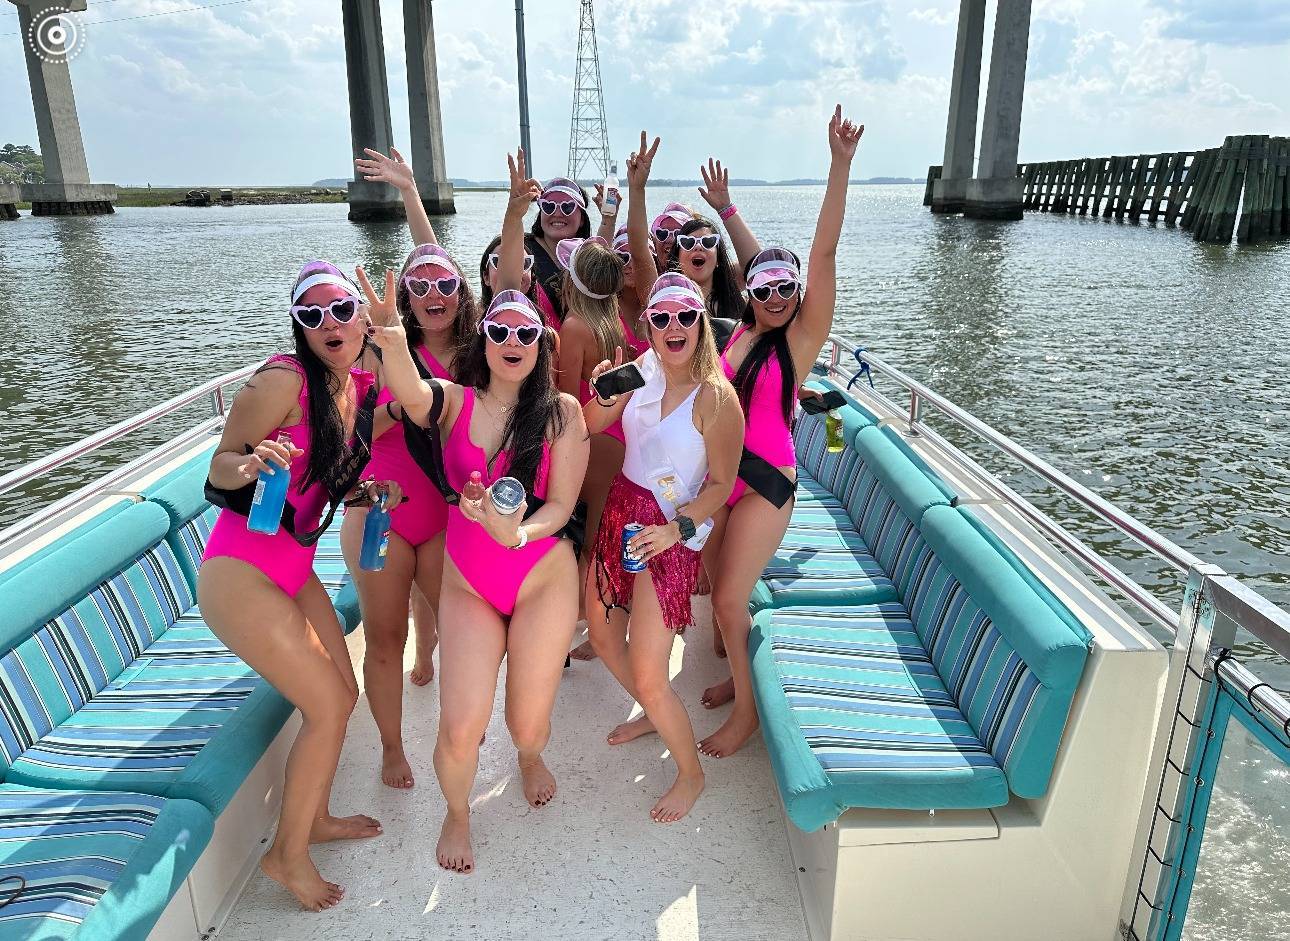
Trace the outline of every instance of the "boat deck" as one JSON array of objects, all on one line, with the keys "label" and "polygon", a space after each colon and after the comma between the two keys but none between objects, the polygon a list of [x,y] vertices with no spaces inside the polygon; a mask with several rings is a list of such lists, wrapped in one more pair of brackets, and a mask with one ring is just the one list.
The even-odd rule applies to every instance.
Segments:
[{"label": "boat deck", "polygon": [[[404,939],[450,937],[490,939],[656,939],[660,941],[807,941],[807,931],[772,773],[759,735],[733,758],[704,761],[708,788],[691,816],[675,824],[655,824],[647,813],[671,780],[673,766],[657,735],[611,749],[604,741],[609,728],[632,715],[633,704],[600,662],[574,662],[561,684],[547,760],[561,788],[553,804],[534,810],[524,800],[502,709],[502,684],[482,754],[473,799],[476,872],[465,876],[443,871],[434,860],[443,803],[430,762],[437,724],[438,682],[421,689],[405,684],[405,740],[417,783],[411,792],[395,791],[379,783],[379,741],[365,698],[359,698],[336,778],[332,807],[339,813],[367,812],[381,820],[385,833],[374,840],[317,847],[313,856],[324,876],[345,886],[348,895],[336,909],[320,914],[303,913],[285,891],[256,871],[221,932],[223,941]],[[697,704],[701,691],[723,675],[724,663],[712,654],[707,599],[694,599],[698,627],[674,649],[672,674],[700,737],[717,728],[730,707],[709,712]],[[356,666],[362,665],[362,630],[349,639]],[[404,667],[412,667],[411,642]]]}]

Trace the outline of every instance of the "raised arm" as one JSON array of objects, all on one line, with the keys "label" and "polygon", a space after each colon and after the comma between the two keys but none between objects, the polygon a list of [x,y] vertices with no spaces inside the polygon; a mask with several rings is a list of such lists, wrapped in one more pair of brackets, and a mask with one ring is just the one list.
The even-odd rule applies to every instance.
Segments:
[{"label": "raised arm", "polygon": [[523,264],[525,250],[523,224],[524,217],[529,207],[541,195],[541,185],[536,179],[528,178],[524,153],[521,147],[514,156],[508,154],[507,158],[510,181],[510,196],[503,221],[501,243],[499,247],[498,290],[522,290]]},{"label": "raised arm", "polygon": [[[698,191],[700,195],[717,214],[719,218],[733,206],[729,190],[729,172],[720,161],[709,158],[707,167],[700,166],[700,170],[704,185]],[[735,250],[738,261],[738,285],[741,291],[744,287],[743,273],[748,263],[760,250],[758,242],[741,215],[736,211],[721,220]]]},{"label": "raised arm", "polygon": [[830,121],[828,132],[831,160],[826,189],[809,255],[806,288],[801,310],[789,327],[789,339],[798,376],[805,375],[826,341],[832,326],[836,301],[836,256],[843,224],[851,165],[864,129],[864,125],[856,125],[842,116],[842,107],[837,105]]},{"label": "raised arm", "polygon": [[391,153],[388,157],[373,149],[363,148],[368,158],[356,158],[355,163],[364,180],[389,183],[398,189],[403,200],[407,220],[415,245],[439,244],[417,189],[412,169],[397,150],[391,146]]},{"label": "raised arm", "polygon": [[643,307],[648,304],[650,291],[658,275],[657,267],[650,247],[645,192],[653,161],[661,142],[657,136],[648,147],[646,131],[642,131],[640,149],[628,157],[626,163],[629,191],[628,228],[629,250],[631,254],[637,294]]},{"label": "raised arm", "polygon": [[406,333],[395,307],[395,276],[392,270],[386,270],[384,298],[377,294],[361,265],[355,270],[361,287],[368,299],[367,314],[368,330],[371,340],[382,351],[383,379],[406,414],[418,425],[426,426],[433,399],[433,392],[430,383],[420,377],[408,348]]}]

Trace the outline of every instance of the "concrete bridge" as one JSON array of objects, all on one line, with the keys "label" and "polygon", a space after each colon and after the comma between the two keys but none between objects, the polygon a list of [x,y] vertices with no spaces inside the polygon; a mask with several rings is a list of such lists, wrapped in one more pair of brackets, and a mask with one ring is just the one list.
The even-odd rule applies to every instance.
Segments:
[{"label": "concrete bridge", "polygon": [[[54,6],[84,13],[87,0],[9,0],[16,5],[47,182],[16,187],[0,185],[0,219],[17,217],[11,206],[20,199],[32,202],[34,215],[95,214],[112,212],[116,196],[115,185],[91,183],[64,43],[55,35],[42,51],[29,41],[32,25],[43,21]],[[431,0],[403,0],[411,135],[409,154],[424,205],[431,214],[454,213],[453,189],[447,177],[438,86]],[[393,142],[379,0],[341,0],[343,19],[353,155],[358,157],[366,146],[388,154]],[[358,221],[401,219],[405,213],[397,193],[386,184],[364,182],[356,177],[349,185],[350,220]]]},{"label": "concrete bridge", "polygon": [[981,219],[1022,219],[1023,181],[1017,176],[1020,129],[1031,13],[1031,0],[998,0],[979,156],[975,153],[986,0],[960,0],[960,7],[942,174],[933,184],[931,210],[938,213],[959,213]]}]

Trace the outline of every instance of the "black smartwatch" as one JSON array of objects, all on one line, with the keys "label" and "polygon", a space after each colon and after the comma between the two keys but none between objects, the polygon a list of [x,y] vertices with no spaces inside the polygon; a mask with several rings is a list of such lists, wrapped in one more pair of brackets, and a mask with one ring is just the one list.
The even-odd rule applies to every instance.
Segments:
[{"label": "black smartwatch", "polygon": [[694,537],[696,532],[696,528],[694,523],[689,517],[679,514],[674,518],[674,522],[678,525],[682,543],[688,541]]}]

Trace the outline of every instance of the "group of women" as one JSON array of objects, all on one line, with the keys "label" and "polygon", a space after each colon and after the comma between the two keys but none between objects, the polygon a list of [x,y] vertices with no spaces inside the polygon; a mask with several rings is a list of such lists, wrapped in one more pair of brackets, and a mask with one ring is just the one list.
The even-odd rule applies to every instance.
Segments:
[{"label": "group of women", "polygon": [[[730,199],[726,169],[709,160],[700,193],[720,222],[673,202],[650,222],[645,189],[660,142],[646,139],[627,162],[628,223],[617,228],[617,194],[588,195],[574,180],[529,180],[522,152],[509,159],[511,187],[501,232],[483,252],[478,300],[460,264],[438,244],[409,168],[396,151],[356,161],[363,176],[399,187],[416,245],[399,272],[386,271],[382,288],[320,260],[303,266],[290,292],[294,351],[271,357],[236,397],[211,467],[206,492],[222,509],[208,542],[197,588],[203,616],[216,635],[299,709],[303,723],[288,758],[279,827],[261,867],[313,911],[339,903],[344,889],[322,878],[309,856],[310,843],[375,836],[381,825],[370,817],[331,814],[331,785],[358,687],[338,618],[312,567],[314,545],[343,503],[342,548],[358,591],[365,634],[364,687],[383,745],[381,780],[394,788],[414,785],[401,734],[402,668],[411,611],[417,647],[413,682],[429,682],[437,642],[441,713],[433,765],[447,805],[436,856],[446,870],[473,871],[469,799],[503,657],[507,659],[505,713],[528,803],[539,808],[556,796],[556,780],[543,761],[558,687],[580,617],[587,621],[590,647],[573,651],[581,660],[598,656],[644,713],[609,732],[611,746],[657,731],[677,766],[676,779],[649,812],[660,823],[687,815],[705,787],[700,754],[721,758],[737,751],[757,729],[747,650],[749,595],[787,528],[796,476],[791,424],[802,381],[829,336],[835,303],[835,266],[850,168],[863,128],[844,118],[839,105],[829,123],[830,171],[806,270],[787,248],[761,248]],[[692,623],[691,598],[707,575],[716,635],[729,658],[730,680],[704,692],[703,706],[735,703],[725,723],[697,744],[687,709],[671,687],[667,668],[675,636]],[[260,474],[287,473],[290,487],[277,534],[248,529],[247,516]],[[376,502],[392,514],[384,566],[375,572],[359,565],[366,515]],[[629,360],[640,374],[631,392],[602,398],[594,381]],[[518,480],[527,499],[507,514],[486,488],[504,476]],[[523,219],[536,201],[538,216],[526,234]]]}]

